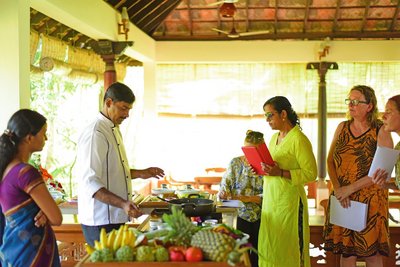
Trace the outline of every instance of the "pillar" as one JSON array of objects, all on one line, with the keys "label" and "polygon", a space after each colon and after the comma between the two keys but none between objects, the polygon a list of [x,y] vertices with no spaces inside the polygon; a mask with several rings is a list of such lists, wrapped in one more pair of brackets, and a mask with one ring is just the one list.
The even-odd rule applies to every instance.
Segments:
[{"label": "pillar", "polygon": [[117,56],[123,53],[126,48],[133,45],[133,41],[119,42],[115,42],[108,40],[100,40],[91,44],[94,51],[101,56],[106,65],[104,75],[104,90],[107,90],[109,86],[117,80],[116,77],[115,67],[114,63]]},{"label": "pillar", "polygon": [[0,49],[2,52],[0,78],[1,82],[0,91],[0,132],[2,133],[6,126],[8,120],[14,112],[21,108],[29,108],[30,104],[30,58],[29,54],[30,48],[30,0],[15,0],[11,1],[5,0],[0,0],[0,35],[4,38],[0,43]]},{"label": "pillar", "polygon": [[326,85],[326,81],[325,77],[329,69],[338,69],[337,63],[333,62],[315,62],[307,64],[307,69],[315,69],[318,71],[319,79],[318,102],[318,151],[317,155],[318,175],[318,183],[316,189],[316,204],[318,209],[322,209],[319,202],[323,199],[328,198],[329,192],[327,185],[325,180],[327,171],[326,172],[327,146],[326,140],[327,118],[327,106]]},{"label": "pillar", "polygon": [[115,55],[113,54],[109,54],[111,55],[102,55],[102,58],[105,63],[104,82],[104,90],[107,90],[111,84],[115,83],[117,81],[115,67],[114,63],[115,61]]}]

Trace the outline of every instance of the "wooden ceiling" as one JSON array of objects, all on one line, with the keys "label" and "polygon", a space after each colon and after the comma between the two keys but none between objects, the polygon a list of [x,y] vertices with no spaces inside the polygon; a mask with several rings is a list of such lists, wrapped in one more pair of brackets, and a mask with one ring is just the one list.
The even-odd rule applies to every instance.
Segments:
[{"label": "wooden ceiling", "polygon": [[[238,38],[248,40],[263,40],[267,39],[278,40],[292,39],[299,40],[320,40],[328,37],[333,40],[364,39],[389,39],[400,38],[400,24],[399,20],[400,0],[228,0],[217,2],[219,0],[103,0],[120,12],[123,7],[127,7],[128,14],[131,22],[154,39],[160,41],[166,40],[170,41],[189,40],[197,41],[206,40],[237,40],[238,34],[233,39],[220,31],[230,32],[233,24],[237,32],[246,34]],[[223,17],[220,8],[224,2],[232,2],[236,8],[234,19]]]},{"label": "wooden ceiling", "polygon": [[[81,48],[90,49],[94,46],[93,42],[97,42],[97,40],[91,38],[67,26],[62,23],[51,18],[31,8],[30,11],[30,25],[31,29],[41,34],[55,38],[64,42],[72,46]],[[141,66],[142,62],[138,61],[127,56],[122,54],[117,57],[116,62],[125,63],[129,66]]]},{"label": "wooden ceiling", "polygon": [[[126,6],[130,21],[151,37],[158,41],[197,41],[210,40],[221,41],[242,39],[251,40],[323,40],[328,37],[332,40],[369,40],[378,39],[383,40],[400,38],[400,0],[228,0],[215,2],[219,0],[99,0],[104,1],[119,12]],[[95,40],[31,8],[31,29],[63,41],[80,48],[90,48]],[[222,16],[220,8],[224,2],[233,2],[236,9],[234,16],[234,28],[241,36],[235,35],[233,39],[221,31],[231,32],[233,19]],[[137,65],[141,62],[122,55],[119,60],[130,65]]]}]

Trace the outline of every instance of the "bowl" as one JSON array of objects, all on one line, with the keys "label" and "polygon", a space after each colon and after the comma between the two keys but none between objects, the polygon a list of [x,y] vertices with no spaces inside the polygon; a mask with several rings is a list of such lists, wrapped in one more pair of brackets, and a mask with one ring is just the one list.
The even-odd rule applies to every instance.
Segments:
[{"label": "bowl", "polygon": [[174,194],[175,190],[176,189],[172,189],[166,188],[168,189],[162,188],[154,188],[151,190],[152,194],[157,195],[159,195]]}]

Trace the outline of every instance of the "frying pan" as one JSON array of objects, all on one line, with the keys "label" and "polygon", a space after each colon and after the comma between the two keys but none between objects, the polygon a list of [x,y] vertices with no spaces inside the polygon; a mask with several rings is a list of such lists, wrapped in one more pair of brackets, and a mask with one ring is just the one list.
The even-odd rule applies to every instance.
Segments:
[{"label": "frying pan", "polygon": [[180,209],[184,212],[186,216],[193,217],[204,216],[209,215],[216,210],[215,209],[214,201],[209,199],[195,198],[184,198],[178,199],[168,200],[158,197],[160,199],[164,201],[169,203],[168,207],[171,212],[173,206],[174,206]]}]

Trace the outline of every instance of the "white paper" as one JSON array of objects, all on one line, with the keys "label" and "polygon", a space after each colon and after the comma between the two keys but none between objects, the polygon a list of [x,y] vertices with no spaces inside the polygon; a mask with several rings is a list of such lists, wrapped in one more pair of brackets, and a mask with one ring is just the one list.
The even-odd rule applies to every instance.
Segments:
[{"label": "white paper", "polygon": [[372,177],[374,173],[377,169],[384,169],[388,174],[388,179],[390,179],[394,167],[397,161],[400,150],[391,149],[386,147],[378,147],[375,153],[368,175],[370,177]]},{"label": "white paper", "polygon": [[223,207],[227,207],[240,208],[244,206],[243,202],[242,202],[239,200],[222,200],[220,204],[217,206]]},{"label": "white paper", "polygon": [[366,226],[367,217],[368,209],[368,204],[355,201],[350,201],[350,207],[346,208],[343,208],[340,203],[335,196],[330,196],[330,223],[337,225],[356,231],[362,231]]}]

